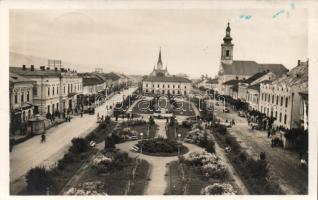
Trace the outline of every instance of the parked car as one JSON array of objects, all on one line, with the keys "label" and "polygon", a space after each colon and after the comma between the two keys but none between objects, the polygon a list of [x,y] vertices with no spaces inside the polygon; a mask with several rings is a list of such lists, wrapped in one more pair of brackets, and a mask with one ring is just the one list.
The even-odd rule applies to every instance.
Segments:
[{"label": "parked car", "polygon": [[227,113],[231,111],[226,107],[223,109],[223,112]]},{"label": "parked car", "polygon": [[239,111],[238,114],[238,116],[242,117],[246,117],[245,113],[243,111]]},{"label": "parked car", "polygon": [[137,152],[139,152],[139,147],[135,146],[132,146],[130,149],[130,151]]},{"label": "parked car", "polygon": [[194,140],[190,138],[186,138],[185,137],[184,142],[189,143],[194,143]]}]

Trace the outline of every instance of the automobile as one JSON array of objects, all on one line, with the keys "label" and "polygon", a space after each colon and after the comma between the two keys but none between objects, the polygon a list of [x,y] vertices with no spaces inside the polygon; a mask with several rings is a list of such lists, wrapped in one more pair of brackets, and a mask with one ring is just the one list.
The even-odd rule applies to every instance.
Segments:
[{"label": "automobile", "polygon": [[194,140],[189,138],[185,138],[184,141],[184,142],[189,143],[194,143]]},{"label": "automobile", "polygon": [[243,111],[239,111],[238,114],[238,116],[242,117],[246,117],[244,112]]},{"label": "automobile", "polygon": [[217,102],[214,104],[217,106],[221,105]]},{"label": "automobile", "polygon": [[133,146],[128,150],[135,152],[139,152],[139,147],[135,146]]},{"label": "automobile", "polygon": [[137,136],[133,135],[134,136],[130,136],[131,140],[137,140],[139,138]]},{"label": "automobile", "polygon": [[226,107],[222,110],[224,111],[222,112],[229,113],[230,110]]},{"label": "automobile", "polygon": [[224,127],[230,128],[231,127],[231,123],[229,122],[220,122],[220,124],[226,126]]}]

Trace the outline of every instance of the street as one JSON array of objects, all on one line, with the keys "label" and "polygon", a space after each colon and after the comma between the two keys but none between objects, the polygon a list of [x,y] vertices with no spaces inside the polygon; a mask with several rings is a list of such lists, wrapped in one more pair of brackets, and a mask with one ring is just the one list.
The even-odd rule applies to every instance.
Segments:
[{"label": "street", "polygon": [[71,140],[75,137],[84,137],[98,126],[96,122],[97,118],[97,114],[106,116],[106,104],[112,104],[115,102],[121,102],[124,94],[126,96],[132,94],[137,88],[130,88],[118,94],[116,94],[109,99],[102,105],[96,108],[94,115],[85,114],[82,118],[79,116],[74,116],[70,123],[67,122],[62,124],[57,127],[53,127],[46,132],[46,143],[40,143],[41,136],[39,135],[32,138],[24,142],[14,146],[13,150],[10,154],[10,170],[11,194],[15,194],[24,183],[24,176],[30,168],[41,165],[48,167],[50,166],[60,159],[68,149],[71,144]]},{"label": "street", "polygon": [[221,120],[230,120],[234,119],[236,125],[229,129],[228,128],[229,133],[236,137],[241,144],[242,148],[246,149],[249,154],[258,159],[260,152],[266,152],[266,158],[269,163],[270,171],[271,176],[276,179],[279,183],[283,191],[288,194],[302,194],[307,193],[307,172],[303,169],[299,167],[299,158],[297,153],[290,150],[287,150],[279,147],[271,148],[271,139],[267,137],[267,133],[264,131],[253,130],[248,126],[246,118],[242,118],[238,116],[237,112],[231,110],[230,113],[223,113],[220,105],[215,113],[218,118],[221,118]]}]

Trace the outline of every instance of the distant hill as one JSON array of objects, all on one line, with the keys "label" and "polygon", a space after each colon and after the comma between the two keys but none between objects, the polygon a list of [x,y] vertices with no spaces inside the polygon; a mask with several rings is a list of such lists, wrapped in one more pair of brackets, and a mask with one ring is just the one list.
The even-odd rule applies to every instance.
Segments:
[{"label": "distant hill", "polygon": [[[27,55],[14,52],[10,52],[10,56],[9,60],[10,66],[21,67],[19,66],[25,65],[28,67],[30,67],[30,65],[34,65],[36,69],[37,68],[40,66],[47,66],[49,58],[40,57],[31,55]],[[81,68],[83,68],[78,65],[63,61],[62,62],[63,67],[78,70]]]}]

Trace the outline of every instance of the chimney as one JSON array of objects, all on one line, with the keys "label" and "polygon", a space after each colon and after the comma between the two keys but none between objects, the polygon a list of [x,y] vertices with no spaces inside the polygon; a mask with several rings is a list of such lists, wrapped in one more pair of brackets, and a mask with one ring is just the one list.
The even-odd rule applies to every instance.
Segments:
[{"label": "chimney", "polygon": [[68,68],[68,71],[70,71],[70,68]]},{"label": "chimney", "polygon": [[26,65],[22,65],[22,69],[25,70],[26,70]]},{"label": "chimney", "polygon": [[31,71],[34,71],[34,65],[31,65]]},{"label": "chimney", "polygon": [[50,70],[50,67],[45,68],[48,70]]},{"label": "chimney", "polygon": [[40,66],[40,68],[43,72],[45,70],[45,66]]},{"label": "chimney", "polygon": [[63,71],[64,71],[64,68],[61,67],[60,70]]},{"label": "chimney", "polygon": [[298,65],[296,66],[299,66],[301,62],[302,61],[298,60]]},{"label": "chimney", "polygon": [[56,67],[53,69],[56,71],[59,69]]}]

